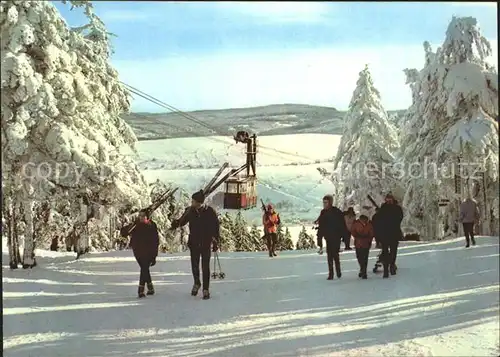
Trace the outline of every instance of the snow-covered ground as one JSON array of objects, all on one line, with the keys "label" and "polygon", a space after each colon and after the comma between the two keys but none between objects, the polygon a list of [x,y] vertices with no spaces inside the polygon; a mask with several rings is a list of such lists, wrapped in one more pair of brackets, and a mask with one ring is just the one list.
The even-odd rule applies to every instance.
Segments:
[{"label": "snow-covered ground", "polygon": [[[317,170],[319,166],[330,170],[332,165],[329,161],[335,156],[341,135],[316,134],[264,136],[257,139],[260,146],[257,157],[258,195],[266,202],[281,203],[280,211],[285,224],[301,221],[311,221],[317,218],[321,205],[321,199],[327,193],[332,191],[332,183],[322,178]],[[203,137],[201,138],[183,138],[143,141],[138,142],[138,163],[148,181],[160,180],[166,182],[172,182],[191,192],[199,189],[209,181],[223,163],[228,162],[234,169],[245,163],[245,145],[237,144],[230,137]],[[260,223],[260,206],[252,210],[245,211],[245,216],[256,223]]]},{"label": "snow-covered ground", "polygon": [[[399,274],[387,280],[372,273],[366,281],[358,279],[354,252],[342,252],[343,278],[332,282],[325,280],[326,258],[313,252],[283,252],[277,259],[269,259],[265,253],[221,253],[221,263],[227,278],[211,282],[212,300],[203,301],[188,295],[192,284],[188,254],[161,255],[152,269],[158,295],[140,300],[135,297],[139,269],[130,252],[92,254],[78,261],[66,253],[38,252],[40,266],[30,271],[9,271],[5,254],[3,260],[3,331],[4,355],[8,357],[102,357],[153,356],[157,357],[236,356],[403,356],[499,356],[499,237],[478,237],[478,246],[465,250],[463,238],[430,243],[402,243],[398,257]],[[373,265],[377,251],[373,249],[369,265]]]}]

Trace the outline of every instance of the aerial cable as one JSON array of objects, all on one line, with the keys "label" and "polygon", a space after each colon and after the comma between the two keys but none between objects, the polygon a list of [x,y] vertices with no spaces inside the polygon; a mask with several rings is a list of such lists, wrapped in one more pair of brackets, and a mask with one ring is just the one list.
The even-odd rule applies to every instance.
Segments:
[{"label": "aerial cable", "polygon": [[215,132],[216,134],[221,135],[217,129],[187,113],[184,112],[146,93],[134,87],[129,85],[122,82],[129,90],[133,90],[136,94],[140,94],[143,98],[153,100],[158,104],[177,114],[182,116],[189,120],[190,120],[210,130]]},{"label": "aerial cable", "polygon": [[[199,137],[203,137],[204,139],[213,140],[215,141],[225,143],[223,144],[228,145],[227,141],[210,136],[206,136],[201,134],[196,135],[197,134],[197,133],[183,129],[179,127],[172,124],[168,124],[169,127],[173,127],[187,133],[192,133]],[[136,90],[129,89],[130,92],[139,96],[143,98],[168,110],[171,111],[172,109],[163,104],[159,101],[154,98],[149,98],[135,91]],[[183,116],[185,116],[181,114],[176,112],[176,114]],[[167,126],[167,123],[161,123],[163,124]],[[192,119],[188,118],[186,118],[190,120]]]},{"label": "aerial cable", "polygon": [[[218,128],[214,127],[191,115],[150,95],[134,87],[123,82],[121,82],[129,91],[153,103],[158,105],[179,115],[191,121],[212,131],[221,136],[227,136],[218,132]],[[296,153],[289,152],[265,146],[258,144],[257,146],[260,148],[274,151],[283,154],[291,156],[301,157],[309,160],[316,161],[315,159]],[[227,142],[223,140],[212,137],[210,139],[227,144]]]}]

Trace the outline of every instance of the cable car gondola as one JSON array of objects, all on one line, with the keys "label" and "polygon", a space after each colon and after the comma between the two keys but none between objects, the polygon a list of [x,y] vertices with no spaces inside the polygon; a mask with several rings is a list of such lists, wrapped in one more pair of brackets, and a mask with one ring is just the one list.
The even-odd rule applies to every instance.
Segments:
[{"label": "cable car gondola", "polygon": [[[256,207],[257,203],[256,180],[256,155],[257,147],[256,136],[254,133],[251,137],[248,132],[240,131],[233,137],[237,143],[240,142],[247,145],[246,154],[246,163],[238,169],[232,171],[229,177],[225,180],[224,203],[224,209],[250,209]],[[246,173],[242,176],[238,174],[246,169]]]}]

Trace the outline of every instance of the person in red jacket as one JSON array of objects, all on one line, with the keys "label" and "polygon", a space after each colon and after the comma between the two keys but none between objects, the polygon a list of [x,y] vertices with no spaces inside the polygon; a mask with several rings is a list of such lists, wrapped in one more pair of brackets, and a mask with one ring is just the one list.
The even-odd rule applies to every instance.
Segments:
[{"label": "person in red jacket", "polygon": [[277,226],[281,223],[280,220],[279,214],[276,212],[271,204],[268,204],[262,218],[263,220],[264,233],[267,241],[267,245],[269,254],[269,257],[276,257],[277,255],[275,251],[276,246],[277,242]]},{"label": "person in red jacket", "polygon": [[358,276],[363,279],[367,279],[367,269],[369,253],[372,243],[374,237],[374,233],[373,226],[366,215],[361,215],[360,218],[353,223],[351,232],[354,238],[355,247],[356,251],[356,256],[360,267],[360,271]]}]

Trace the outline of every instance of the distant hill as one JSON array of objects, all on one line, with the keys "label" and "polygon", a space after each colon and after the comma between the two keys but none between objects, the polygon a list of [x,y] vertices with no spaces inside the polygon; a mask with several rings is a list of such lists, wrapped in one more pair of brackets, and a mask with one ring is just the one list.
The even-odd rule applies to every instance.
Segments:
[{"label": "distant hill", "polygon": [[[175,112],[165,113],[131,113],[123,116],[124,120],[133,128],[139,140],[151,140],[163,138],[186,137],[216,135],[232,135],[239,130],[244,130],[262,135],[276,135],[308,133],[342,134],[343,118],[345,113],[334,108],[318,106],[293,104],[279,104],[259,107],[196,111],[187,112],[188,115],[206,124],[210,129],[194,122]],[[389,111],[390,115],[394,114],[399,117],[405,110]]]}]

